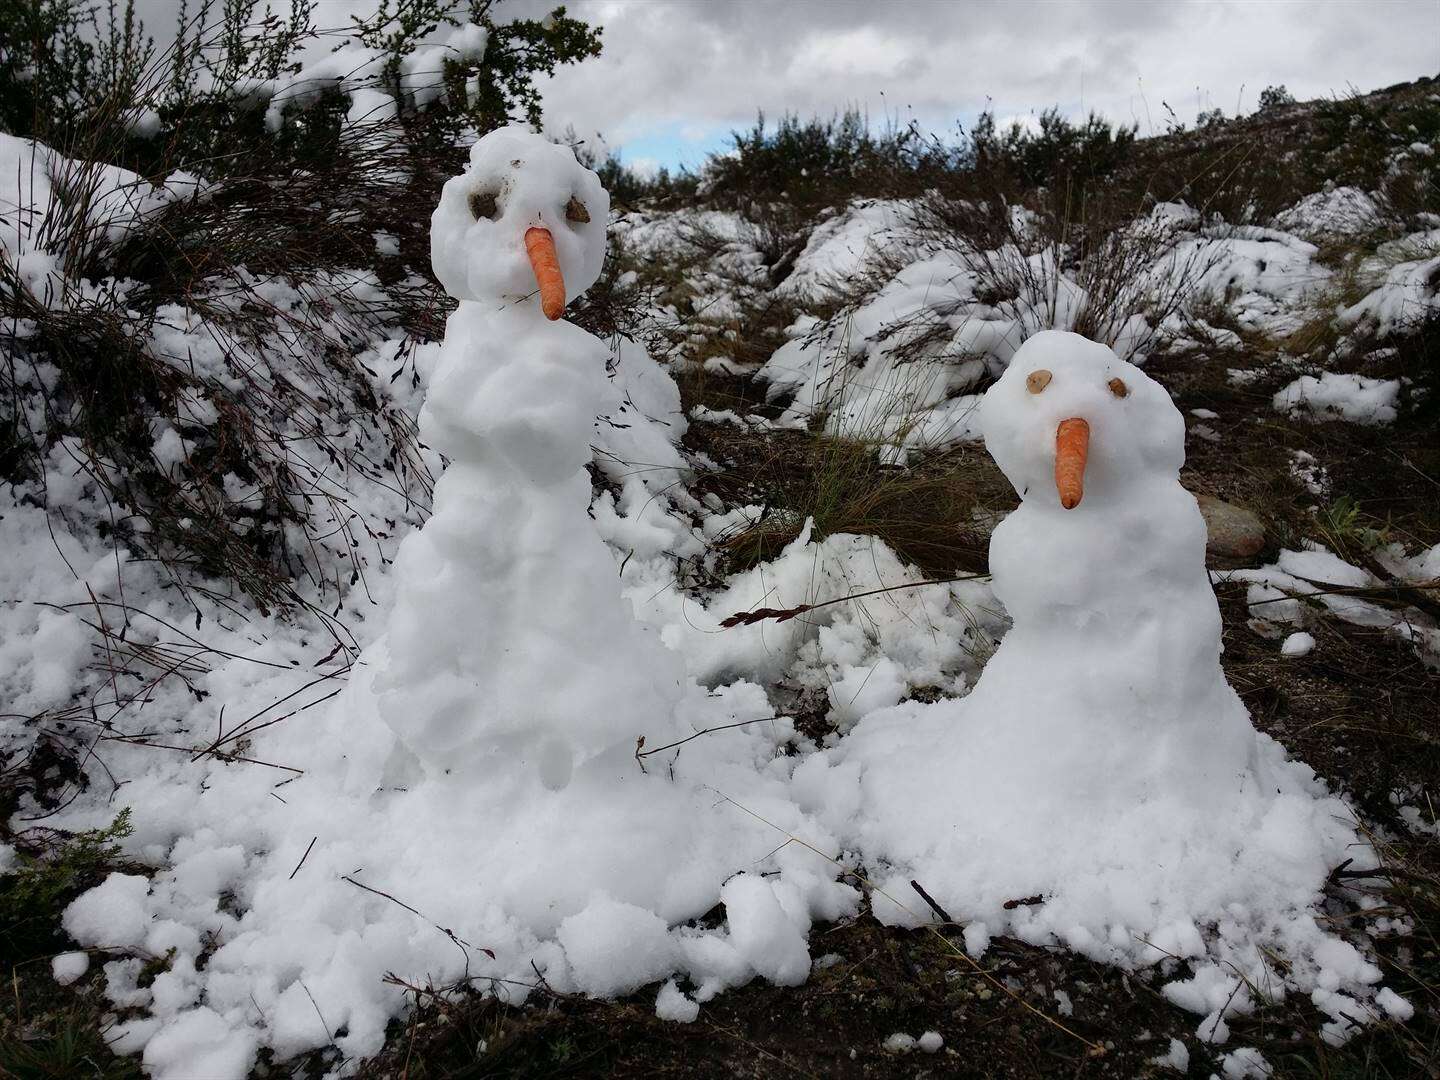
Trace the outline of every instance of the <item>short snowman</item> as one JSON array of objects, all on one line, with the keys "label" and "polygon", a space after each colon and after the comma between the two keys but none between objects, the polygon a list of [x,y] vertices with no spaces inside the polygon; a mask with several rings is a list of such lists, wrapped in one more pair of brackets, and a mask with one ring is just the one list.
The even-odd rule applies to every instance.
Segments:
[{"label": "short snowman", "polygon": [[966,703],[967,725],[985,729],[990,753],[1029,749],[1052,791],[1073,793],[1086,806],[1142,801],[1159,791],[1207,800],[1249,778],[1257,767],[1255,730],[1220,666],[1221,618],[1205,564],[1206,528],[1195,499],[1177,480],[1184,458],[1184,421],[1164,388],[1102,344],[1052,330],[1029,338],[982,402],[981,422],[986,448],[1022,498],[1020,506],[995,529],[989,550],[994,590],[1014,622]]},{"label": "short snowman", "polygon": [[[877,916],[896,923],[917,920],[913,878],[957,918],[1034,941],[1061,939],[1095,957],[1145,959],[1148,940],[1172,951],[1194,943],[1194,918],[1219,916],[1235,901],[1284,895],[1303,908],[1335,862],[1360,855],[1340,804],[1273,740],[1257,731],[1220,666],[1222,620],[1205,565],[1206,528],[1195,500],[1179,483],[1184,420],[1160,385],[1106,347],[1070,333],[1044,331],[1027,340],[980,405],[985,446],[1019,493],[1021,504],[994,530],[990,550],[993,591],[1014,621],[967,696],[930,703],[910,701],[866,715],[844,739],[795,771],[802,805],[854,807],[832,825],[877,871]],[[1010,902],[1043,896],[1035,907]]]},{"label": "short snowman", "polygon": [[1184,420],[1161,385],[1105,347],[1068,332],[1042,332],[1026,341],[982,401],[980,421],[987,449],[1020,495],[1020,504],[992,533],[992,588],[1014,621],[968,695],[932,702],[909,701],[869,713],[834,747],[817,752],[795,769],[791,787],[871,870],[873,912],[884,923],[914,926],[933,917],[926,899],[965,926],[965,946],[974,956],[1000,933],[1037,945],[1063,944],[1095,960],[1135,968],[1184,957],[1195,977],[1166,990],[1175,1002],[1206,1016],[1198,1032],[1211,1039],[1227,1011],[1249,1008],[1244,984],[1371,996],[1380,970],[1317,924],[1315,906],[1335,865],[1375,866],[1374,853],[1357,833],[1349,808],[1273,739],[1257,730],[1221,668],[1222,623],[1205,563],[1206,529],[1195,500],[1180,484]]},{"label": "short snowman", "polygon": [[400,549],[395,568],[397,598],[373,680],[381,717],[428,771],[481,779],[488,773],[533,768],[546,787],[563,788],[581,763],[634,743],[637,734],[667,722],[683,692],[683,665],[638,622],[621,591],[617,562],[588,517],[592,484],[587,470],[594,419],[619,404],[607,374],[608,347],[561,317],[566,304],[596,282],[604,260],[609,199],[597,176],[565,149],[517,126],[489,133],[473,145],[467,170],[447,182],[432,218],[432,262],[437,278],[459,305],[452,315],[420,416],[421,437],[449,460],[434,490],[433,515]]}]

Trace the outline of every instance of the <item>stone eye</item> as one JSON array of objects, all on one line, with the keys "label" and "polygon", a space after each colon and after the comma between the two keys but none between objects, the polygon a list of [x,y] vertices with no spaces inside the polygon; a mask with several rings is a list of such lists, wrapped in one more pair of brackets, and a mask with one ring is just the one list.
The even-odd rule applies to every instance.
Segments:
[{"label": "stone eye", "polygon": [[578,197],[572,195],[565,207],[565,216],[568,221],[578,223],[589,223],[591,219],[588,210]]},{"label": "stone eye", "polygon": [[473,216],[478,220],[482,218],[493,219],[498,215],[498,201],[495,192],[472,192],[469,197],[469,208]]},{"label": "stone eye", "polygon": [[1110,380],[1107,385],[1112,394],[1119,398],[1126,398],[1129,394],[1129,390],[1126,384],[1119,378],[1117,377]]},{"label": "stone eye", "polygon": [[1030,393],[1037,394],[1041,392],[1049,385],[1053,377],[1051,371],[1044,369],[1039,369],[1027,375],[1026,384]]}]

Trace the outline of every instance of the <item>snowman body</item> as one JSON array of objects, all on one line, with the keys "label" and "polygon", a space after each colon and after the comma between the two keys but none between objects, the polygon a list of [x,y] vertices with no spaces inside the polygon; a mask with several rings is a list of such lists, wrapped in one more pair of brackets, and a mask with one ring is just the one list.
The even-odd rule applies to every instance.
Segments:
[{"label": "snowman body", "polygon": [[[986,747],[997,782],[1007,760],[1026,762],[1051,796],[1083,807],[1135,805],[1162,794],[1204,801],[1254,781],[1259,764],[1249,715],[1220,669],[1221,619],[1205,566],[1206,527],[1195,500],[1177,481],[1183,458],[1184,422],[1163,388],[1107,348],[1071,334],[1047,331],[1028,340],[982,403],[982,422],[987,448],[1021,496],[1022,504],[995,529],[989,550],[994,589],[1014,622],[965,703],[965,736]],[[1082,500],[1070,510],[1063,507],[1054,481],[1056,428],[1072,416],[1088,424],[1090,446]]]},{"label": "snowman body", "polygon": [[513,127],[493,133],[474,145],[468,172],[448,183],[432,222],[432,251],[437,276],[457,300],[420,417],[421,437],[450,460],[435,487],[432,516],[422,529],[404,540],[396,561],[397,598],[373,682],[381,717],[428,771],[475,775],[535,766],[547,787],[564,787],[578,762],[633,743],[639,733],[667,723],[683,688],[683,665],[653,634],[640,626],[620,589],[618,564],[589,519],[591,436],[596,417],[619,405],[606,372],[608,348],[591,334],[543,315],[524,247],[526,230],[550,231],[569,297],[583,291],[600,272],[608,201],[595,175],[578,165],[570,151]]}]

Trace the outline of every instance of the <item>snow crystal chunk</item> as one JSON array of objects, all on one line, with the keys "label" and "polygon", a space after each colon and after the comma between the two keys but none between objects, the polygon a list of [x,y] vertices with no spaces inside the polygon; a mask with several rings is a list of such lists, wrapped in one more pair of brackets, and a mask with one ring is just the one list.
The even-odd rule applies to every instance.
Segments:
[{"label": "snow crystal chunk", "polygon": [[149,880],[143,876],[112,873],[100,884],[78,897],[64,912],[62,922],[67,933],[83,944],[115,949],[141,947],[152,923],[148,907]]},{"label": "snow crystal chunk", "polygon": [[1413,1017],[1415,1010],[1412,1004],[1389,987],[1385,987],[1380,990],[1376,997],[1376,1002],[1392,1019],[1403,1022],[1409,1021]]},{"label": "snow crystal chunk", "polygon": [[232,1025],[209,1007],[201,1007],[172,1018],[158,1028],[145,1045],[142,1061],[155,1080],[192,1080],[196,1077],[242,1077],[248,1075],[254,1064],[258,1042],[258,1034],[251,1028]]},{"label": "snow crystal chunk", "polygon": [[103,970],[106,981],[106,995],[117,1008],[130,1008],[146,1006],[152,998],[150,988],[138,986],[138,980],[144,969],[144,960],[133,957],[105,963]]},{"label": "snow crystal chunk", "polygon": [[662,986],[657,997],[656,1012],[657,1018],[683,1023],[692,1023],[699,1015],[699,1004],[681,991],[675,980],[671,979]]},{"label": "snow crystal chunk", "polygon": [[815,228],[781,288],[782,292],[804,297],[823,296],[833,289],[842,288],[879,253],[897,254],[906,249],[906,225],[914,215],[914,205],[905,201],[877,200],[854,200],[843,212],[832,217]]},{"label": "snow crystal chunk", "polygon": [[1171,1037],[1167,1052],[1149,1060],[1155,1065],[1172,1069],[1183,1074],[1188,1072],[1190,1060],[1189,1051],[1181,1040]]},{"label": "snow crystal chunk", "polygon": [[51,959],[52,974],[56,982],[66,987],[81,977],[88,971],[90,962],[88,954],[82,951],[59,953]]},{"label": "snow crystal chunk", "polygon": [[[1316,946],[1313,956],[1316,963],[1322,970],[1320,978],[1322,987],[1329,981],[1333,984],[1326,989],[1331,989],[1343,982],[1348,984],[1359,983],[1365,984],[1379,982],[1382,973],[1374,964],[1370,963],[1356,947],[1348,942],[1337,938],[1328,938]],[[1329,980],[1325,977],[1327,972],[1331,975]]]},{"label": "snow crystal chunk", "polygon": [[1265,1080],[1272,1075],[1272,1070],[1258,1049],[1249,1047],[1242,1047],[1223,1055],[1221,1059],[1221,1070],[1226,1080]]},{"label": "snow crystal chunk", "polygon": [[1206,1016],[1197,1027],[1196,1035],[1203,1042],[1216,1045],[1223,1044],[1229,1040],[1230,1028],[1219,1010],[1218,1010]]},{"label": "snow crystal chunk", "polygon": [[1327,549],[1315,545],[1299,551],[1287,549],[1282,550],[1277,560],[1278,567],[1285,572],[1299,578],[1327,585],[1361,588],[1375,585],[1376,581],[1368,572],[1345,561]]},{"label": "snow crystal chunk", "polygon": [[865,665],[845,665],[841,667],[839,677],[832,681],[828,689],[832,717],[842,728],[879,709],[896,705],[907,691],[908,685],[901,667],[888,657],[881,657],[873,663]]},{"label": "snow crystal chunk", "polygon": [[1280,412],[1294,414],[1304,411],[1321,418],[1337,418],[1361,424],[1386,425],[1395,421],[1400,384],[1398,380],[1375,379],[1355,374],[1340,374],[1327,372],[1318,377],[1305,375],[1288,384],[1275,394],[1272,405]]},{"label": "snow crystal chunk", "polygon": [[[159,186],[122,167],[68,158],[43,143],[0,132],[0,205],[4,210],[8,227],[0,231],[0,248],[11,256],[21,277],[39,298],[47,297],[46,283],[58,284],[57,265],[50,250],[68,231],[46,223],[50,215],[62,212],[72,202],[58,194],[77,183],[84,192],[86,220],[98,235],[117,241],[135,229],[163,206],[194,191],[194,182],[181,173]],[[52,289],[56,303],[63,303],[64,289]]]},{"label": "snow crystal chunk", "polygon": [[557,934],[580,991],[600,997],[621,997],[669,974],[676,967],[677,951],[666,922],[651,911],[607,898],[594,900],[581,912],[566,919],[559,926]]},{"label": "snow crystal chunk", "polygon": [[774,889],[766,879],[750,873],[741,873],[730,879],[721,889],[720,898],[725,907],[730,934],[739,952],[761,976],[779,985],[799,985],[809,975],[810,961],[805,932],[809,928],[798,926],[781,904]]},{"label": "snow crystal chunk", "polygon": [[908,1053],[917,1047],[917,1041],[914,1036],[901,1032],[896,1032],[887,1037],[882,1044],[883,1049],[892,1053]]},{"label": "snow crystal chunk", "polygon": [[931,1054],[937,1053],[943,1046],[943,1038],[938,1031],[925,1031],[918,1039],[916,1044],[923,1052]]},{"label": "snow crystal chunk", "polygon": [[1310,633],[1301,631],[1290,634],[1286,637],[1281,646],[1281,656],[1287,658],[1299,658],[1309,655],[1314,649],[1316,645],[1316,639]]},{"label": "snow crystal chunk", "polygon": [[972,921],[966,925],[962,933],[964,945],[968,955],[975,959],[979,959],[989,947],[991,936],[987,925],[981,921]]},{"label": "snow crystal chunk", "polygon": [[1328,492],[1330,483],[1327,471],[1311,453],[1297,450],[1291,453],[1291,473],[1306,489],[1312,495],[1323,496]]},{"label": "snow crystal chunk", "polygon": [[1431,257],[1439,231],[1433,231],[1381,246],[1372,258],[1362,263],[1361,270],[1380,277],[1380,283],[1359,302],[1339,313],[1339,322],[1343,325],[1364,328],[1380,338],[1407,329],[1425,317],[1426,312],[1440,306],[1440,291],[1437,287],[1437,276],[1440,272],[1440,257]]},{"label": "snow crystal chunk", "polygon": [[163,469],[170,470],[189,459],[191,446],[185,442],[174,428],[167,425],[156,440],[152,449],[152,454],[156,461]]}]

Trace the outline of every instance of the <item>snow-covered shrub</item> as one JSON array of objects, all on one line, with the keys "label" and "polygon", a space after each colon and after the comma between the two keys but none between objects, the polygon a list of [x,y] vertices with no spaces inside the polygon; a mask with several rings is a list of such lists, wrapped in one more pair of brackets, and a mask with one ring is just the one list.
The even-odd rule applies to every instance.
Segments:
[{"label": "snow-covered shrub", "polygon": [[450,142],[463,128],[487,130],[518,117],[537,124],[541,113],[535,78],[599,53],[599,31],[560,12],[543,19],[496,19],[497,0],[384,0],[340,29],[316,24],[314,3],[296,3],[282,16],[258,0],[231,0],[218,13],[207,3],[194,13],[180,6],[172,44],[161,52],[136,14],[134,0],[105,9],[93,0],[47,0],[17,7],[0,22],[0,129],[41,139],[51,145],[86,148],[82,156],[123,161],[151,174],[185,167],[210,175],[251,168],[255,153],[313,161],[323,156],[341,128],[382,125],[433,113],[416,137]]},{"label": "snow-covered shrub", "polygon": [[[262,184],[199,187],[181,175],[155,187],[127,171],[64,157],[37,143],[0,136],[10,175],[27,178],[11,195],[32,227],[7,243],[0,261],[0,294],[17,317],[0,329],[11,363],[0,374],[0,396],[15,419],[6,479],[33,488],[38,502],[76,509],[90,499],[108,531],[126,546],[171,568],[182,588],[229,579],[264,608],[289,605],[297,572],[334,578],[334,569],[315,547],[345,519],[346,481],[330,470],[355,471],[423,493],[429,480],[409,422],[364,356],[407,311],[416,322],[438,301],[419,279],[381,282],[351,248],[354,270],[334,269],[350,242],[351,224],[330,219],[320,191],[374,201],[387,190],[382,170],[355,166],[338,177],[294,177],[282,193]],[[79,500],[47,495],[56,486],[83,489]]]},{"label": "snow-covered shrub", "polygon": [[[826,299],[838,309],[829,319],[795,324],[793,338],[772,356],[761,372],[774,400],[789,399],[781,422],[799,426],[820,419],[829,434],[907,449],[937,447],[976,436],[972,420],[976,391],[1003,371],[1011,355],[1031,334],[1048,329],[1072,330],[1114,347],[1122,356],[1142,358],[1159,343],[1226,253],[1210,245],[1191,243],[1199,216],[1188,208],[1165,203],[1141,219],[1089,219],[1011,205],[998,190],[981,203],[935,192],[895,204],[889,225],[863,227],[863,257],[841,243],[845,226],[818,229],[795,265],[805,293]],[[874,216],[875,204],[853,206],[848,216],[863,220]]]}]

